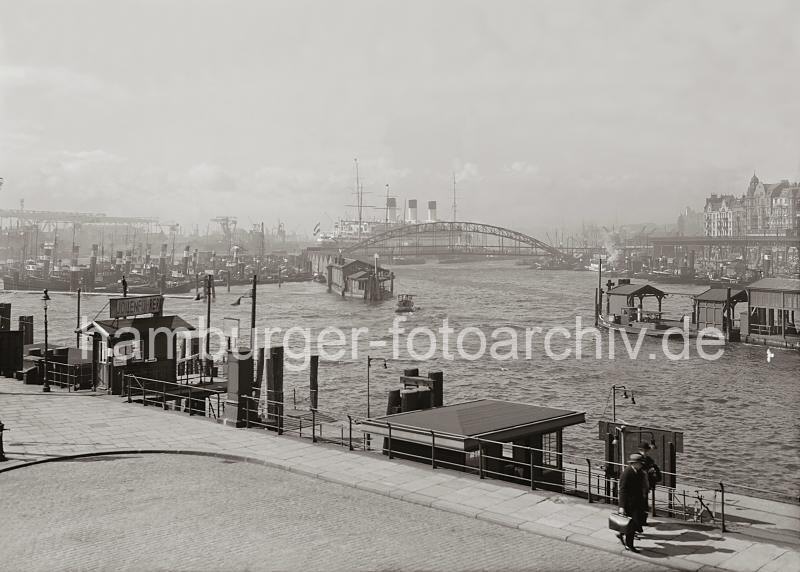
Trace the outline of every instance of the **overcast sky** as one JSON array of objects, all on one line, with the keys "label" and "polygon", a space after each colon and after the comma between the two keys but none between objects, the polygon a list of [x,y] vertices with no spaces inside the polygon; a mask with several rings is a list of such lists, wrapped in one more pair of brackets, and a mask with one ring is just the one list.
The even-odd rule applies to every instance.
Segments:
[{"label": "overcast sky", "polygon": [[673,222],[684,205],[701,208],[709,192],[743,192],[754,169],[765,180],[800,179],[800,3],[795,0],[746,2],[646,1],[361,1],[62,1],[0,0],[0,176],[4,177],[0,208],[17,208],[22,197],[26,208],[98,211],[113,215],[152,215],[205,229],[211,216],[239,216],[240,226],[285,221],[289,231],[310,232],[318,220],[326,227],[353,203],[353,159],[357,156],[369,204],[382,205],[386,183],[399,199],[439,200],[440,215],[450,217],[453,172],[458,180],[459,219],[492,223],[531,232],[594,220],[604,224],[646,221]]}]

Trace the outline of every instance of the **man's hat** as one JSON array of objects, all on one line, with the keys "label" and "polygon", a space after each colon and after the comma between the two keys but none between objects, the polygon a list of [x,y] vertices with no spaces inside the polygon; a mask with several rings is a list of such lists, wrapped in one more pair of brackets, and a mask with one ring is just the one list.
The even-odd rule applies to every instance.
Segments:
[{"label": "man's hat", "polygon": [[644,456],[638,453],[634,453],[629,456],[629,463],[644,463]]},{"label": "man's hat", "polygon": [[643,450],[648,451],[652,449],[651,445],[647,442],[641,442],[639,446],[639,449]]}]

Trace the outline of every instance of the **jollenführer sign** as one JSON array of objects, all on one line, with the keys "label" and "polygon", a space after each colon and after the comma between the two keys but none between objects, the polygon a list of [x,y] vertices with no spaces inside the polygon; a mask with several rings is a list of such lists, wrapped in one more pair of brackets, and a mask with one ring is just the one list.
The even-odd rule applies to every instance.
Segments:
[{"label": "jollenf\u00fchrer sign", "polygon": [[146,296],[115,298],[110,299],[110,318],[116,318],[146,314],[158,314],[162,313],[164,299],[162,295],[153,295],[151,296]]}]

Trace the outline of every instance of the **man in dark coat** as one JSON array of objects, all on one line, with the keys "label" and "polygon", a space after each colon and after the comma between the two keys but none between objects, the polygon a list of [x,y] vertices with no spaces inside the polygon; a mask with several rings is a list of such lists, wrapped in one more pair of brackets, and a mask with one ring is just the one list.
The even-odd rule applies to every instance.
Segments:
[{"label": "man in dark coat", "polygon": [[617,536],[626,548],[631,551],[638,552],[634,545],[635,532],[641,527],[647,508],[646,492],[648,487],[647,476],[643,469],[644,457],[637,452],[629,456],[629,464],[622,473],[619,482],[619,502],[620,512],[625,514],[632,519],[625,534],[619,533]]},{"label": "man in dark coat", "polygon": [[[648,486],[647,496],[654,490],[657,483],[661,481],[662,477],[660,468],[649,454],[652,448],[650,444],[646,442],[642,442],[639,447],[639,454],[641,454],[643,458],[643,463],[642,470],[646,473]],[[642,524],[644,527],[647,523],[648,511],[645,508]],[[649,499],[645,498],[645,504],[649,504]]]}]

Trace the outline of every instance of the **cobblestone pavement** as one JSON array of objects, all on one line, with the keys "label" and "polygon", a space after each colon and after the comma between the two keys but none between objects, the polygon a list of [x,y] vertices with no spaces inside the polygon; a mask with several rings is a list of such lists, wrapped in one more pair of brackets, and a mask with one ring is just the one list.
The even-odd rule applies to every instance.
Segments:
[{"label": "cobblestone pavement", "polygon": [[3,570],[103,569],[108,570],[397,570],[653,570],[652,564],[437,510],[273,468],[191,455],[152,454],[86,458],[82,460],[39,465],[3,474],[0,531]]},{"label": "cobblestone pavement", "polygon": [[[624,551],[607,527],[608,505],[588,503],[582,499],[528,489],[446,470],[433,470],[415,463],[387,459],[376,453],[348,452],[346,448],[317,444],[287,436],[280,436],[260,430],[236,429],[160,408],[129,404],[116,397],[56,392],[42,395],[40,387],[0,378],[0,418],[8,428],[5,438],[8,461],[0,465],[0,470],[34,460],[105,451],[146,450],[190,451],[242,456],[260,463],[318,479],[323,490],[335,483],[354,489],[378,494],[378,507],[395,499],[463,515],[483,522],[526,531],[530,542],[537,543],[544,537],[569,541],[563,547],[565,554],[579,545],[637,560],[685,570],[710,571],[716,569],[766,572],[800,569],[800,558],[796,544],[798,507],[790,505],[779,507],[784,511],[771,527],[782,534],[781,541],[769,536],[759,538],[732,533],[721,534],[719,529],[697,528],[686,523],[657,519],[639,545],[643,550],[639,556]],[[5,484],[13,474],[25,475],[33,466],[0,474],[0,496],[5,498]],[[79,464],[53,464],[66,474]]]}]

